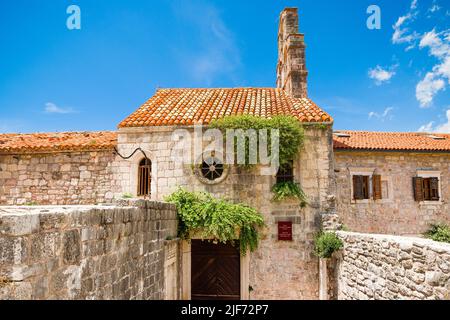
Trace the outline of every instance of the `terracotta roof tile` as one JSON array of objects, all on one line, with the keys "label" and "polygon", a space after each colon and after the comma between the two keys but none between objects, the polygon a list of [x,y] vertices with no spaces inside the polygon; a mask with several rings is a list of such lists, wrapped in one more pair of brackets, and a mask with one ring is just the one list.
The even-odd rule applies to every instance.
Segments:
[{"label": "terracotta roof tile", "polygon": [[74,132],[52,133],[15,134],[0,134],[0,153],[27,153],[46,152],[69,151],[105,150],[112,149],[117,145],[117,132],[112,132],[105,131],[101,132]]},{"label": "terracotta roof tile", "polygon": [[384,132],[350,131],[336,131],[333,136],[335,150],[387,150],[410,151],[450,151],[450,134],[410,133]]},{"label": "terracotta roof tile", "polygon": [[196,123],[208,124],[211,120],[231,115],[248,114],[263,117],[270,117],[283,114],[294,116],[302,122],[330,122],[334,119],[308,98],[299,99],[290,97],[282,89],[268,88],[220,88],[218,89],[159,89],[154,96],[144,103],[141,107],[120,123],[119,127],[161,126],[168,125],[192,125]]}]

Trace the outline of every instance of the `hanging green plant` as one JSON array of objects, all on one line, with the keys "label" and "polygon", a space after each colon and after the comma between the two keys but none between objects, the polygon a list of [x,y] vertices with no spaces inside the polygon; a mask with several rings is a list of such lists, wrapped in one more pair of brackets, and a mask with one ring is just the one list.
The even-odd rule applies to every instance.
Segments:
[{"label": "hanging green plant", "polygon": [[179,223],[178,231],[178,235],[181,239],[188,240],[194,235],[201,237],[203,239],[213,239],[222,242],[232,242],[238,239],[240,244],[240,251],[244,256],[248,249],[253,252],[257,247],[260,237],[257,229],[264,226],[264,220],[260,213],[255,209],[245,205],[232,203],[223,199],[214,198],[211,194],[204,192],[190,192],[180,187],[178,190],[166,198],[166,201],[173,203],[177,206]]},{"label": "hanging green plant", "polygon": [[299,184],[289,181],[287,182],[280,182],[276,184],[272,187],[272,191],[274,194],[273,201],[278,202],[288,199],[293,198],[298,199],[302,208],[307,205],[307,197],[302,189]]},{"label": "hanging green plant", "polygon": [[[244,131],[251,129],[257,130],[264,129],[268,129],[268,145],[271,145],[270,129],[279,129],[279,159],[280,165],[283,165],[294,159],[298,152],[304,141],[304,131],[302,125],[295,117],[287,115],[282,115],[276,116],[270,119],[249,115],[237,115],[235,116],[229,116],[215,120],[210,123],[210,127],[218,129],[225,133],[227,129],[241,129]],[[241,166],[247,167],[252,166],[249,162],[249,139],[245,138],[245,156],[246,164]],[[235,138],[235,153],[237,149],[236,143],[240,134],[237,134]],[[269,149],[269,151],[269,156],[271,153]]]}]

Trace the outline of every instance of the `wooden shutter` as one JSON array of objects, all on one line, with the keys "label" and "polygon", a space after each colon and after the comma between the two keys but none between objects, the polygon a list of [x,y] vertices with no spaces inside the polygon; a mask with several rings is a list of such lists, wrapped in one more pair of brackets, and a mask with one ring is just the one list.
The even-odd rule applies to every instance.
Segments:
[{"label": "wooden shutter", "polygon": [[413,185],[414,195],[415,201],[424,201],[423,184],[423,178],[419,177],[414,177],[413,180]]},{"label": "wooden shutter", "polygon": [[360,200],[364,199],[363,182],[363,176],[358,175],[354,175],[353,178],[353,195],[355,200]]},{"label": "wooden shutter", "polygon": [[436,177],[432,177],[434,178],[430,178],[430,199],[433,201],[438,201],[439,199],[439,179]]},{"label": "wooden shutter", "polygon": [[369,176],[362,176],[363,186],[363,199],[369,199],[369,192],[370,194],[369,187]]},{"label": "wooden shutter", "polygon": [[374,201],[375,200],[379,200],[382,199],[382,190],[381,175],[373,175],[372,178],[373,196]]}]

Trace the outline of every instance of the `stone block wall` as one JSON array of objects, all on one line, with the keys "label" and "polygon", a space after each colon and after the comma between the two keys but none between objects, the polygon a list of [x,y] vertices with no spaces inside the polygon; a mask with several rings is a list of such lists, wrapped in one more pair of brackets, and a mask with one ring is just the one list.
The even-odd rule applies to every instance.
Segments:
[{"label": "stone block wall", "polygon": [[115,157],[114,150],[108,151],[72,152],[41,154],[0,155],[0,205],[21,205],[28,204],[51,205],[111,203],[115,194],[120,194],[121,187],[119,182],[114,180],[115,166]]},{"label": "stone block wall", "polygon": [[[224,197],[233,201],[247,204],[257,209],[263,214],[267,227],[263,232],[262,239],[259,248],[250,255],[249,285],[254,289],[250,293],[250,299],[314,299],[318,297],[318,260],[313,253],[313,239],[320,226],[320,214],[335,210],[333,201],[335,189],[333,166],[332,133],[330,126],[322,127],[311,125],[305,129],[305,144],[294,163],[295,181],[300,183],[308,198],[308,207],[300,208],[298,201],[292,200],[276,203],[272,202],[273,195],[270,188],[277,182],[274,175],[261,175],[259,168],[245,170],[230,166],[225,179],[217,184],[206,184],[197,177],[192,166],[172,159],[172,149],[175,144],[172,138],[173,128],[167,127],[137,128],[124,128],[119,130],[118,143],[119,152],[124,155],[130,155],[139,145],[152,161],[152,200],[161,200],[180,186],[192,191],[206,191],[217,197]],[[143,158],[143,154],[137,153],[130,160],[119,160],[120,166],[116,179],[121,181],[124,192],[136,193],[137,165]],[[278,241],[277,221],[291,221],[293,225],[293,241]],[[185,153],[190,152],[186,148]]]},{"label": "stone block wall", "polygon": [[307,91],[307,74],[305,52],[306,46],[304,40],[304,35],[299,33],[299,20],[297,8],[285,8],[280,15],[278,35],[278,53],[277,76],[277,88],[282,88],[289,94],[296,98],[305,98],[308,96]]},{"label": "stone block wall", "polygon": [[[337,212],[344,225],[351,231],[360,232],[402,235],[420,235],[428,229],[430,223],[441,222],[450,223],[450,154],[440,153],[368,152],[338,152],[334,153],[335,161],[337,192]],[[352,179],[350,170],[357,170],[361,168],[375,170],[381,176],[384,195],[382,200],[367,200],[353,201],[351,189]],[[441,201],[431,202],[418,202],[414,201],[412,178],[416,176],[418,170],[431,170],[440,172],[441,195]]]},{"label": "stone block wall", "polygon": [[382,235],[351,233],[339,231],[338,235],[344,242],[344,248],[339,257],[335,270],[337,298],[341,300],[348,299],[360,300],[365,299],[373,299],[377,300],[384,299],[450,299],[450,244],[419,238]]},{"label": "stone block wall", "polygon": [[[140,200],[138,201],[122,201],[121,206],[78,206],[56,207],[1,207],[0,212],[0,299],[164,299],[166,282],[164,277],[165,261],[165,238],[176,237],[177,229],[176,211],[173,205]],[[172,299],[177,292],[176,288],[171,288]],[[174,278],[172,287],[178,283]],[[172,261],[175,266],[179,264]]]}]

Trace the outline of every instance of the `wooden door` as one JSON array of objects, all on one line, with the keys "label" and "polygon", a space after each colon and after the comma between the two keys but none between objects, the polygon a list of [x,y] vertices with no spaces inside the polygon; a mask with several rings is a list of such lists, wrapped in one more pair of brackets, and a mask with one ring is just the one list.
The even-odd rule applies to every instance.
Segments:
[{"label": "wooden door", "polygon": [[191,300],[240,300],[240,257],[239,246],[235,247],[230,244],[214,244],[206,241],[196,240],[192,240],[191,249]]}]

